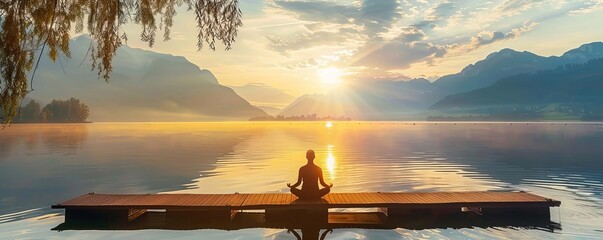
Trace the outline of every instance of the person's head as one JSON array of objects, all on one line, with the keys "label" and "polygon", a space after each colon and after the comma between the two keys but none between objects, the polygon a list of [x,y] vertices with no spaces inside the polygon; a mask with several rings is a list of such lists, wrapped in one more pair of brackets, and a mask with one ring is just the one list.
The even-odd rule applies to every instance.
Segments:
[{"label": "person's head", "polygon": [[314,150],[310,149],[308,151],[307,149],[306,156],[307,160],[309,161],[313,161],[315,158],[315,154]]}]

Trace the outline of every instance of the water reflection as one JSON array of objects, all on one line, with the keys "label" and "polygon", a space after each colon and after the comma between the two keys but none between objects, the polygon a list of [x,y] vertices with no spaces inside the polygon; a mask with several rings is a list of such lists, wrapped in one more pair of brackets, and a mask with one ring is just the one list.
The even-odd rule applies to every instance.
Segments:
[{"label": "water reflection", "polygon": [[331,181],[335,180],[335,175],[336,161],[335,157],[333,153],[333,145],[328,145],[327,148],[327,155],[326,166],[328,171],[329,177]]},{"label": "water reflection", "polygon": [[330,239],[329,235],[338,235],[347,229],[365,230],[376,229],[386,230],[401,229],[412,230],[437,229],[490,228],[500,228],[531,229],[546,232],[553,232],[561,230],[560,225],[550,221],[546,218],[535,217],[530,215],[509,217],[500,216],[494,217],[487,217],[469,212],[447,216],[414,216],[411,222],[406,219],[390,219],[385,214],[376,212],[354,213],[330,213],[328,219],[323,219],[311,216],[297,214],[282,218],[270,220],[264,213],[249,213],[245,212],[239,213],[232,221],[217,220],[194,215],[188,218],[169,218],[165,213],[149,212],[131,222],[125,223],[106,223],[79,222],[63,223],[52,229],[56,231],[77,230],[135,230],[154,229],[177,230],[200,230],[204,229],[237,230],[257,228],[271,229],[275,230],[272,235],[278,239],[293,238],[300,240],[307,240]]},{"label": "water reflection", "polygon": [[70,155],[75,154],[80,147],[88,138],[88,128],[87,124],[15,124],[0,131],[0,157],[0,161],[7,158],[11,152],[17,152],[30,153],[42,150],[48,153],[60,153],[64,155]]},{"label": "water reflection", "polygon": [[[110,192],[121,193],[144,192],[151,193],[181,189],[193,179],[199,177],[199,171],[207,171],[214,168],[218,158],[230,154],[235,146],[256,134],[260,134],[262,129],[230,129],[219,125],[151,124],[72,124],[66,125],[14,125],[7,129],[0,138],[3,143],[7,143],[6,156],[0,164],[0,219],[5,218],[16,220],[31,216],[29,209],[42,208],[42,213],[52,212],[46,207],[48,203],[62,201],[68,196],[75,196],[90,192]],[[4,214],[23,212],[28,213],[4,218]]]},{"label": "water reflection", "polygon": [[[48,217],[46,225],[31,220],[54,213],[49,205],[89,192],[140,193],[174,192],[211,193],[258,192],[287,192],[286,182],[294,182],[299,166],[305,163],[304,151],[311,148],[316,150],[316,164],[324,168],[335,185],[332,192],[379,191],[397,192],[413,191],[525,190],[562,201],[561,213],[552,211],[554,221],[562,216],[564,229],[557,232],[567,238],[600,236],[603,220],[603,210],[600,205],[603,198],[603,172],[601,168],[603,133],[601,126],[584,124],[552,125],[547,123],[537,124],[480,123],[476,124],[380,122],[337,122],[327,129],[324,122],[307,123],[131,123],[64,125],[13,125],[0,133],[0,232],[12,233],[15,238],[32,237],[28,233],[36,232],[39,239],[51,234],[47,230],[63,221],[61,216]],[[514,238],[550,238],[545,233],[513,228],[489,228],[408,230],[403,228],[384,231],[335,228],[329,235],[343,238],[398,239],[402,237],[475,238],[509,237]],[[294,239],[283,227],[278,230],[254,229],[228,232],[199,231],[207,239],[282,237]],[[52,235],[59,238],[121,238],[124,232],[72,232],[67,234]],[[159,238],[155,232],[128,232],[137,238]],[[166,232],[163,237],[190,236],[185,232]]]}]

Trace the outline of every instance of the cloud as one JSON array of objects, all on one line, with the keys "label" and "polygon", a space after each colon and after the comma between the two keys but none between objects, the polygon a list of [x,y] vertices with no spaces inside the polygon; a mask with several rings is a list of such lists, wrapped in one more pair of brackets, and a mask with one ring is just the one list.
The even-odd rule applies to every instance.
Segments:
[{"label": "cloud", "polygon": [[448,1],[446,1],[438,4],[428,10],[427,13],[426,19],[429,21],[437,21],[442,20],[454,14],[455,12],[455,6],[452,2]]},{"label": "cloud", "polygon": [[291,63],[286,63],[285,67],[290,70],[294,70],[314,68],[327,66],[332,63],[340,61],[343,59],[347,59],[352,56],[355,52],[348,50],[342,50],[340,51],[336,51],[331,54],[314,57],[306,59],[299,61],[295,61]]},{"label": "cloud", "polygon": [[539,2],[540,1],[528,0],[506,0],[499,5],[498,5],[495,11],[501,13],[502,16],[512,16],[518,14],[523,11],[530,9],[534,4]]},{"label": "cloud", "polygon": [[358,31],[351,28],[341,28],[336,31],[317,31],[295,35],[292,39],[286,39],[282,37],[274,35],[270,35],[266,36],[268,43],[268,47],[269,49],[280,53],[287,56],[292,52],[309,48],[342,43],[348,41],[348,40],[357,38]]},{"label": "cloud", "polygon": [[531,30],[538,25],[536,22],[529,22],[518,28],[511,29],[509,32],[505,33],[500,32],[484,31],[475,36],[471,37],[470,42],[466,44],[460,45],[457,48],[464,51],[464,52],[468,52],[479,48],[486,45],[491,44],[495,42],[517,38],[522,34]]},{"label": "cloud", "polygon": [[581,3],[583,4],[582,6],[578,6],[577,9],[571,10],[570,13],[572,15],[585,14],[589,13],[603,9],[603,0],[595,0],[593,1],[589,1]]},{"label": "cloud", "polygon": [[486,46],[518,38],[536,26],[553,18],[594,11],[602,8],[603,0],[593,0],[578,2],[563,0],[540,1],[534,0],[455,1],[449,0],[351,0],[347,1],[303,0],[274,0],[273,7],[279,11],[295,16],[298,20],[306,21],[304,33],[291,36],[269,36],[268,48],[288,56],[316,46],[329,46],[325,49],[348,50],[354,52],[353,56],[327,61],[322,57],[334,54],[314,51],[311,56],[304,55],[304,59],[297,59],[281,65],[289,69],[319,68],[325,65],[362,68],[376,68],[387,71],[401,71],[414,66],[430,66],[441,63],[438,59],[467,53]]},{"label": "cloud", "polygon": [[321,1],[308,2],[302,1],[274,1],[274,5],[279,8],[295,14],[298,19],[303,20],[317,22],[336,23],[340,24],[345,23],[351,23],[356,19],[358,19],[360,14],[357,7],[354,6],[340,5],[333,2]]},{"label": "cloud", "polygon": [[393,22],[401,17],[401,15],[398,10],[399,3],[395,0],[382,0],[376,1],[366,0],[361,3],[360,10],[362,19],[356,19],[354,23],[361,23],[365,27],[366,33],[371,35],[381,33],[387,31],[391,26]]},{"label": "cloud", "polygon": [[404,69],[410,67],[411,64],[427,60],[431,58],[443,56],[446,52],[446,47],[423,42],[413,42],[409,43],[402,38],[398,38],[393,41],[388,43],[364,56],[354,63],[355,66],[359,66],[376,67],[388,69]]},{"label": "cloud", "polygon": [[290,70],[295,70],[313,68],[319,66],[320,66],[320,64],[317,60],[316,58],[310,58],[304,60],[289,64],[288,63],[285,67]]},{"label": "cloud", "polygon": [[278,0],[273,2],[277,8],[293,14],[301,20],[316,22],[342,24],[351,24],[363,27],[367,34],[377,34],[388,30],[395,20],[399,19],[401,15],[398,10],[399,4],[397,0],[381,0],[377,1],[371,0],[365,0],[356,5],[343,5],[332,2],[322,1],[286,1]]},{"label": "cloud", "polygon": [[519,15],[529,10],[537,8],[542,9],[547,9],[542,13],[549,13],[555,9],[560,7],[566,3],[565,0],[555,1],[548,1],[526,0],[505,0],[501,2],[501,3],[494,7],[492,11],[487,12],[483,19],[483,20],[490,21],[494,22],[504,20],[514,16]]},{"label": "cloud", "polygon": [[445,1],[435,5],[425,11],[425,16],[424,20],[418,22],[412,25],[413,27],[418,28],[423,30],[432,29],[442,22],[446,21],[449,17],[454,15],[456,13],[456,9],[455,4],[449,1]]},{"label": "cloud", "polygon": [[410,26],[402,28],[402,32],[399,37],[400,39],[401,40],[409,42],[415,42],[424,39],[426,35],[425,34],[421,28],[414,26]]},{"label": "cloud", "polygon": [[522,34],[534,28],[538,24],[534,22],[524,24],[520,27],[512,29],[505,33],[498,31],[483,31],[472,37],[464,43],[440,44],[426,42],[422,42],[425,35],[417,26],[411,26],[404,28],[401,34],[395,39],[370,52],[354,63],[355,66],[377,67],[385,69],[404,69],[409,68],[411,64],[415,63],[424,62],[431,64],[434,59],[443,57],[452,50],[458,53],[466,53],[490,44],[501,41],[517,38]]},{"label": "cloud", "polygon": [[[380,38],[380,34],[389,30],[394,22],[401,16],[397,9],[399,4],[397,0],[381,0],[377,1],[365,0],[353,5],[345,5],[324,1],[284,1],[278,0],[274,2],[274,6],[279,9],[292,14],[300,20],[313,22],[305,25],[307,32],[286,38],[281,36],[272,35],[268,36],[268,49],[287,55],[293,51],[305,49],[319,46],[332,45],[342,45],[352,40],[356,40],[364,38]],[[324,31],[325,26],[335,27],[336,30]]]}]

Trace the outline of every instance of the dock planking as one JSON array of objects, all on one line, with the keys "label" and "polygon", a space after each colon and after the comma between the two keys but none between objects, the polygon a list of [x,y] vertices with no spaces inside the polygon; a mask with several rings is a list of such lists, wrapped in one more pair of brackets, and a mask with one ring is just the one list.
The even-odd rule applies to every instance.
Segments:
[{"label": "dock planking", "polygon": [[310,209],[326,210],[330,208],[377,208],[384,209],[386,214],[392,215],[415,213],[418,208],[423,215],[425,210],[444,209],[458,211],[462,208],[483,209],[489,212],[505,212],[530,211],[535,209],[537,213],[548,216],[550,207],[560,206],[561,202],[525,192],[410,192],[406,193],[380,192],[363,192],[361,193],[330,193],[323,198],[314,200],[299,200],[294,195],[287,193],[196,194],[86,194],[53,206],[51,208],[66,209],[68,217],[70,212],[84,212],[86,216],[92,216],[97,213],[105,211],[128,211],[129,221],[143,213],[137,210],[162,209],[167,211],[216,212],[222,211],[232,215],[234,211],[245,210],[275,210],[280,212],[289,210]]},{"label": "dock planking", "polygon": [[561,202],[525,192],[433,192],[411,193],[385,193],[376,192],[372,193],[330,193],[322,199],[312,200],[298,200],[294,195],[286,193],[275,193],[261,194],[257,193],[241,194],[123,194],[87,194],[52,206],[52,208],[121,208],[158,209],[181,208],[205,208],[209,209],[222,207],[235,210],[260,209],[275,207],[303,206],[314,207],[343,208],[356,208],[398,206],[419,206],[456,205],[460,207],[475,206],[492,206],[519,205],[549,207],[559,206]]}]

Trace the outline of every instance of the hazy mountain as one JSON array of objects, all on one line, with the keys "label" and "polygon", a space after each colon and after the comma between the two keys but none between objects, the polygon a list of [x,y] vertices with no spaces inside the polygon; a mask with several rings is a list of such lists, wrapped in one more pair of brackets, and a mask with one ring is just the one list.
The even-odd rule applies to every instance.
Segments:
[{"label": "hazy mountain", "polygon": [[[410,81],[373,81],[360,83],[345,90],[339,90],[322,97],[312,96],[302,96],[284,109],[280,114],[287,115],[305,115],[315,113],[321,116],[338,116],[342,114],[357,119],[392,118],[403,117],[426,109],[447,96],[470,91],[490,86],[500,79],[523,73],[531,73],[541,70],[553,69],[561,65],[570,64],[580,64],[592,59],[603,57],[603,42],[594,42],[596,43],[585,44],[560,56],[543,57],[526,51],[522,52],[506,49],[490,54],[486,58],[464,68],[461,72],[442,77],[432,83],[423,79],[417,79]],[[347,90],[348,97],[340,97],[345,95]]]},{"label": "hazy mountain", "polygon": [[71,40],[72,59],[63,58],[54,63],[44,58],[39,67],[33,86],[35,90],[28,97],[36,99],[44,103],[54,99],[73,97],[80,99],[91,108],[90,121],[186,121],[228,119],[246,119],[250,117],[265,115],[263,111],[253,106],[229,88],[219,84],[216,78],[210,71],[202,69],[188,61],[183,57],[164,54],[123,46],[118,50],[113,63],[113,70],[109,84],[98,78],[96,71],[90,71],[90,59],[86,58],[90,42],[89,37],[82,36]]},{"label": "hazy mountain", "polygon": [[458,108],[470,108],[488,106],[513,105],[531,105],[554,104],[558,103],[565,104],[603,104],[603,59],[592,60],[585,64],[576,64],[559,67],[553,70],[540,71],[536,73],[525,74],[521,74],[501,79],[491,86],[469,92],[449,96],[435,104],[432,108],[435,109]]},{"label": "hazy mountain", "polygon": [[332,105],[327,95],[319,94],[307,94],[297,98],[277,115],[292,116],[312,114],[315,113],[320,116],[335,115],[342,114],[333,109],[331,110],[329,106]]},{"label": "hazy mountain", "polygon": [[295,97],[286,93],[281,90],[267,85],[262,83],[251,83],[241,86],[230,86],[235,92],[250,102],[257,105],[282,106],[284,106],[289,103],[295,99]]},{"label": "hazy mountain", "polygon": [[424,98],[430,94],[429,90],[430,84],[428,80],[422,79],[416,79],[409,81],[380,81],[364,82],[351,86],[333,91],[325,95],[319,94],[305,95],[297,99],[288,106],[283,109],[280,114],[286,116],[316,114],[322,117],[328,116],[337,117],[350,117],[354,119],[379,119],[400,118],[420,108],[426,108]]},{"label": "hazy mountain", "polygon": [[540,70],[553,68],[564,63],[559,57],[542,57],[526,51],[522,52],[515,51],[511,49],[504,49],[500,51],[490,54],[483,60],[479,61],[464,68],[460,73],[449,75],[442,77],[433,83],[433,89],[438,95],[443,96],[464,92],[489,86],[501,78],[521,73],[526,73]]},{"label": "hazy mountain", "polygon": [[279,114],[282,110],[283,109],[275,107],[269,106],[256,106],[258,105],[254,106],[262,110],[268,114],[274,116]]},{"label": "hazy mountain", "polygon": [[567,60],[573,59],[577,62],[585,62],[591,59],[603,58],[603,42],[594,42],[592,43],[583,45],[578,48],[569,51],[563,54],[561,57]]},{"label": "hazy mountain", "polygon": [[490,54],[483,60],[479,61],[464,68],[460,73],[444,76],[433,83],[433,90],[436,98],[469,91],[489,86],[493,84],[500,79],[506,77],[522,73],[528,73],[540,70],[552,69],[561,65],[573,63],[584,63],[591,59],[595,59],[603,57],[603,42],[593,42],[568,51],[561,56],[542,57],[526,51],[520,52],[510,49],[506,49]]}]

